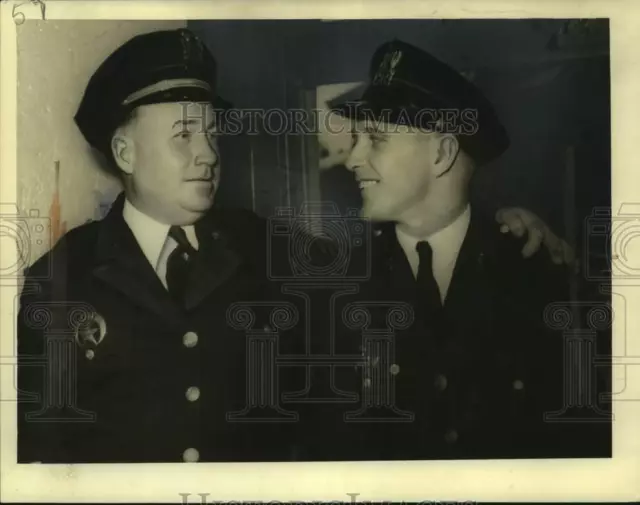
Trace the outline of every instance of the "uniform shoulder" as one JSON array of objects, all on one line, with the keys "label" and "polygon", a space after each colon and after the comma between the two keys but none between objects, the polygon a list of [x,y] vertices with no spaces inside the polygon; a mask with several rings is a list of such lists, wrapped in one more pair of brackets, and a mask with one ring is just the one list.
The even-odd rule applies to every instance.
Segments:
[{"label": "uniform shoulder", "polygon": [[21,292],[21,304],[37,299],[45,299],[51,296],[51,291],[55,278],[65,277],[69,278],[80,273],[85,265],[89,264],[86,257],[93,253],[100,225],[99,221],[85,224],[70,230],[59,239],[52,248],[41,256],[30,266],[23,271],[24,280]]},{"label": "uniform shoulder", "polygon": [[531,257],[525,258],[522,251],[527,241],[527,237],[518,237],[511,233],[505,233],[501,231],[499,223],[495,220],[483,219],[480,225],[484,252],[490,257],[494,266],[500,273],[500,277],[510,284],[529,291],[533,295],[537,295],[545,299],[566,296],[572,273],[570,268],[564,264],[558,265],[553,262],[550,255],[543,245]]},{"label": "uniform shoulder", "polygon": [[61,261],[64,261],[69,264],[76,264],[76,260],[85,257],[95,244],[100,226],[100,221],[94,221],[84,224],[70,230],[59,239],[52,248],[41,256],[29,267],[25,269],[25,279],[36,278],[42,279],[48,277],[48,272],[51,272],[55,264]]}]

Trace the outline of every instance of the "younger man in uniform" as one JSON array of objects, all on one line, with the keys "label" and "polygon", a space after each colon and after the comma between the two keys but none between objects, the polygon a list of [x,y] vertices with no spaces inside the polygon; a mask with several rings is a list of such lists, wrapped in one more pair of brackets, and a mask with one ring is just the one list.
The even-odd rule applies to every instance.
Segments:
[{"label": "younger man in uniform", "polygon": [[[487,219],[469,203],[469,184],[475,172],[504,152],[510,141],[493,108],[479,89],[450,67],[419,48],[394,39],[378,48],[371,61],[371,82],[360,100],[336,106],[336,111],[354,120],[353,147],[346,164],[360,183],[364,216],[379,224],[372,244],[371,275],[355,296],[345,296],[336,314],[342,314],[342,333],[337,340],[338,353],[361,355],[365,363],[361,368],[345,367],[338,372],[338,389],[361,391],[362,408],[344,412],[344,419],[338,421],[335,407],[317,415],[324,425],[340,422],[343,432],[317,436],[316,459],[437,459],[606,456],[610,454],[610,424],[555,423],[544,415],[563,411],[563,339],[544,310],[554,301],[570,303],[569,272],[564,265],[553,265],[544,254],[523,260],[519,241],[501,233],[494,219]],[[332,436],[345,451],[322,454]],[[330,410],[336,419],[327,421]]]}]

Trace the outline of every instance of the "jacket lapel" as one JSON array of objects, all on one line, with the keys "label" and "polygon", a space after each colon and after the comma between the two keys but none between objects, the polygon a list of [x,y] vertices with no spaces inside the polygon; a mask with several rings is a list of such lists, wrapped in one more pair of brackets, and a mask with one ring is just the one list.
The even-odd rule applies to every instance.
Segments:
[{"label": "jacket lapel", "polygon": [[124,203],[124,195],[122,192],[114,203],[108,214],[102,222],[94,254],[95,262],[93,269],[93,275],[119,292],[136,304],[149,310],[163,318],[170,318],[179,316],[179,310],[170,297],[153,268],[147,260],[122,215]]},{"label": "jacket lapel", "polygon": [[236,252],[229,234],[224,230],[216,217],[215,213],[198,222],[195,227],[199,245],[199,251],[194,264],[187,287],[185,298],[185,307],[188,311],[193,309],[215,290],[234,275],[242,262],[240,255]]},{"label": "jacket lapel", "polygon": [[491,299],[491,285],[487,281],[487,264],[488,258],[487,243],[482,224],[478,215],[472,208],[470,224],[462,244],[454,269],[447,297],[445,301],[445,312],[451,320],[457,320],[471,326],[478,325],[491,313],[488,309]]},{"label": "jacket lapel", "polygon": [[394,223],[384,223],[376,227],[377,236],[375,239],[378,243],[373,247],[376,252],[374,256],[374,267],[386,280],[386,285],[383,291],[384,295],[388,297],[392,294],[397,299],[413,303],[415,292],[415,280],[408,260],[397,238]]},{"label": "jacket lapel", "polygon": [[[483,290],[485,266],[484,262],[486,245],[483,235],[483,225],[477,213],[472,209],[470,223],[457,258],[444,306],[447,312],[454,311],[461,306],[466,306],[466,300],[476,298],[475,292]],[[409,263],[396,236],[394,223],[382,223],[375,226],[373,249],[375,253],[372,260],[375,274],[373,279],[385,278],[385,294],[392,294],[406,301],[415,301],[415,281]],[[376,288],[381,290],[381,285]]]}]

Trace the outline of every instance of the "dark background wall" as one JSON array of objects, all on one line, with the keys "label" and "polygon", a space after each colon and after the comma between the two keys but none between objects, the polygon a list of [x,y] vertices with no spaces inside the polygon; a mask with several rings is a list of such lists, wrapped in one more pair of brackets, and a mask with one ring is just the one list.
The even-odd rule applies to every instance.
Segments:
[{"label": "dark background wall", "polygon": [[[464,72],[468,72],[494,103],[511,136],[512,145],[502,158],[482,169],[475,181],[473,198],[489,211],[504,205],[518,205],[532,209],[566,237],[580,239],[584,220],[595,206],[610,206],[610,175],[609,37],[608,20],[394,20],[356,21],[281,20],[275,21],[190,21],[189,26],[204,39],[218,60],[220,93],[240,108],[298,107],[304,104],[304,94],[323,84],[366,80],[370,56],[379,44],[396,37],[419,46]],[[309,193],[305,189],[306,173],[315,171],[313,139],[264,135],[226,139],[223,148],[223,183],[218,203],[249,208],[267,217],[277,205],[299,205]],[[568,169],[572,151],[575,169]],[[340,184],[351,184],[348,176]]]}]

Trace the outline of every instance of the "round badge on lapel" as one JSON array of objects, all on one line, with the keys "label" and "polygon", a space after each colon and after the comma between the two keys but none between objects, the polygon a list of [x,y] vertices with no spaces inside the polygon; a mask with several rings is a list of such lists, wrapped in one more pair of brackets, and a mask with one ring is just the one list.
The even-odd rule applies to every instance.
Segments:
[{"label": "round badge on lapel", "polygon": [[107,333],[107,328],[105,319],[99,314],[95,312],[86,317],[86,319],[76,326],[75,335],[75,341],[79,347],[86,350],[85,355],[88,359],[92,359],[95,355],[95,349],[104,339]]}]

